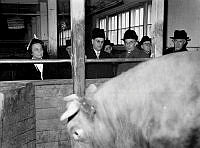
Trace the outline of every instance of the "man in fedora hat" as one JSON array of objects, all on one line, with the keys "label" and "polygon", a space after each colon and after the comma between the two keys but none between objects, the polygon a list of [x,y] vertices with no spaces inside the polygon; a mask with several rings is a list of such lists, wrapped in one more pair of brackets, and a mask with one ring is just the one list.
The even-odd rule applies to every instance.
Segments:
[{"label": "man in fedora hat", "polygon": [[[86,55],[87,59],[98,59],[107,58],[111,58],[111,57],[108,53],[104,51],[103,47],[105,38],[104,30],[99,28],[94,28],[92,32],[92,47],[87,50],[86,51]],[[112,63],[87,63],[86,66],[86,78],[92,79],[99,78],[108,78],[113,77],[113,70]]]},{"label": "man in fedora hat", "polygon": [[139,41],[139,46],[140,48],[143,52],[142,57],[145,58],[149,58],[151,55],[151,49],[152,47],[151,38],[150,38],[147,36],[143,36],[140,42]]},{"label": "man in fedora hat", "polygon": [[124,41],[124,45],[126,52],[121,55],[121,57],[126,58],[135,58],[139,57],[139,52],[140,54],[138,47],[137,49],[136,45],[138,41],[138,37],[135,31],[133,30],[128,29],[124,34],[124,36],[122,40]]},{"label": "man in fedora hat", "polygon": [[112,47],[115,45],[109,41],[111,40],[106,39],[104,42],[104,51],[110,54],[112,54]]},{"label": "man in fedora hat", "polygon": [[[144,51],[141,50],[136,46],[138,41],[138,37],[135,31],[133,30],[128,29],[124,34],[124,36],[122,40],[124,41],[125,52],[121,54],[120,58],[144,58]],[[137,65],[139,63],[133,62],[131,63],[122,63],[118,65],[117,74],[119,74]]]},{"label": "man in fedora hat", "polygon": [[188,41],[192,40],[187,36],[187,32],[186,34],[185,30],[175,30],[174,35],[173,37],[170,37],[172,40],[174,44],[174,47],[168,48],[166,51],[165,49],[163,53],[164,55],[167,54],[177,52],[187,51],[186,45],[187,47]]}]

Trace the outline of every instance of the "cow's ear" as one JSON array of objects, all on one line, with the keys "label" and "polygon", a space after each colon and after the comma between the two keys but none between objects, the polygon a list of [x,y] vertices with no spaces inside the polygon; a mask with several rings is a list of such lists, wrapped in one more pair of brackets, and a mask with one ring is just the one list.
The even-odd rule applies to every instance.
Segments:
[{"label": "cow's ear", "polygon": [[96,92],[97,88],[98,87],[94,84],[90,84],[88,88],[86,90],[86,94],[92,94]]},{"label": "cow's ear", "polygon": [[60,120],[62,121],[69,118],[78,112],[80,108],[80,104],[78,100],[74,100],[70,102],[67,104],[67,110],[61,115]]}]

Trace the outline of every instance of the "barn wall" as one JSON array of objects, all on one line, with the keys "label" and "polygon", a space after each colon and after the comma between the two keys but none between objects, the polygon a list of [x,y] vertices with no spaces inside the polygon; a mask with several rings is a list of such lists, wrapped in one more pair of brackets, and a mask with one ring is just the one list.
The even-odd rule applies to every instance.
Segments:
[{"label": "barn wall", "polygon": [[200,11],[200,1],[198,0],[168,0],[168,17],[167,32],[168,44],[166,45],[170,46],[173,44],[169,38],[169,37],[173,36],[174,30],[177,29],[185,29],[188,34],[188,35],[192,40],[189,42],[188,47],[200,47],[200,41],[199,43],[200,33],[199,27],[200,21],[200,15],[199,17]]},{"label": "barn wall", "polygon": [[0,147],[3,148],[28,148],[34,148],[35,143],[36,129],[34,121],[35,123],[35,115],[34,110],[35,106],[34,99],[34,90],[31,84],[15,83],[4,84],[6,83],[2,84],[1,85],[0,90],[3,94],[3,97],[1,94],[1,103],[3,103],[3,108],[1,113],[1,117],[0,126],[1,124],[0,133]]},{"label": "barn wall", "polygon": [[[0,102],[3,98],[3,108],[1,113],[0,128],[0,148],[42,148],[46,147],[59,148],[71,148],[70,144],[71,140],[69,137],[65,127],[63,123],[59,121],[60,115],[64,112],[65,108],[65,103],[62,98],[67,95],[72,94],[72,80],[54,80],[50,81],[35,81],[27,82],[23,81],[15,82],[0,82],[0,92],[4,94],[3,97],[0,97]],[[87,86],[92,83],[99,85],[106,80],[102,79],[97,80],[89,80],[85,82]]]}]

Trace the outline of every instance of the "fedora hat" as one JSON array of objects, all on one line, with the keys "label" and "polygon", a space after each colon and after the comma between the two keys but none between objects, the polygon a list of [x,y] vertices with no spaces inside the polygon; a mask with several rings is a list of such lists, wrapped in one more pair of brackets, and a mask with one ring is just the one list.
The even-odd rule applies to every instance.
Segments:
[{"label": "fedora hat", "polygon": [[92,39],[99,38],[104,38],[105,40],[105,36],[104,29],[96,28],[94,28],[92,32]]},{"label": "fedora hat", "polygon": [[135,31],[133,30],[128,29],[124,34],[124,38],[121,40],[125,41],[125,39],[133,39],[138,40],[138,37]]},{"label": "fedora hat", "polygon": [[111,40],[106,39],[104,42],[104,46],[108,45],[113,46],[114,44],[109,41]]},{"label": "fedora hat", "polygon": [[149,41],[151,42],[151,38],[148,37],[148,36],[143,36],[140,42],[139,43],[141,46],[144,42]]},{"label": "fedora hat", "polygon": [[188,41],[192,40],[188,37],[186,32],[184,31],[186,30],[175,30],[174,32],[174,36],[169,38],[174,39],[186,39]]}]

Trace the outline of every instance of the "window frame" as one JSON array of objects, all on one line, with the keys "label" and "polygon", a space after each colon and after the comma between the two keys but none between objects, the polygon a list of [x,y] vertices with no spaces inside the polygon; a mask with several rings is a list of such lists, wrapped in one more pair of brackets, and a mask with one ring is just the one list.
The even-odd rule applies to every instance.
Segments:
[{"label": "window frame", "polygon": [[[128,29],[132,29],[136,27],[142,27],[142,34],[138,34],[139,39],[141,39],[142,36],[147,35],[150,37],[151,37],[151,34],[149,30],[150,29],[151,29],[151,21],[149,24],[149,17],[151,14],[149,16],[149,8],[152,8],[152,3],[150,2],[144,2],[139,4],[138,4],[122,10],[117,11],[114,13],[109,14],[109,13],[102,15],[99,18],[97,15],[97,20],[96,22],[98,27],[101,28],[100,22],[101,22],[102,19],[106,19],[107,25],[107,26],[103,28],[105,31],[105,32],[107,39],[111,40],[115,45],[123,45],[122,39],[123,37],[124,32]],[[131,26],[131,11],[136,10],[141,8],[143,8],[143,24],[138,26]],[[109,18],[114,16],[117,16],[117,29],[116,41],[112,41],[114,40],[109,36],[109,31],[110,31],[108,26],[109,22]],[[129,13],[129,26],[124,28],[119,28],[119,15],[121,15],[127,12]],[[121,32],[119,31],[123,29],[125,29],[125,31],[121,31]],[[111,31],[113,31],[112,29]],[[146,15],[148,16],[145,16]],[[149,26],[149,29],[148,28]],[[106,31],[105,29],[106,28]]]}]

